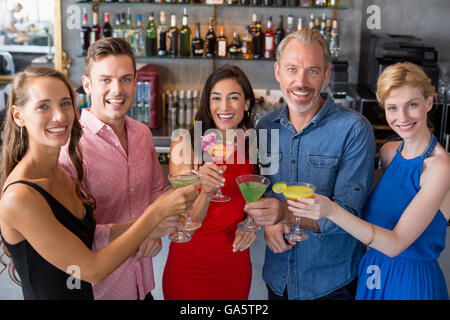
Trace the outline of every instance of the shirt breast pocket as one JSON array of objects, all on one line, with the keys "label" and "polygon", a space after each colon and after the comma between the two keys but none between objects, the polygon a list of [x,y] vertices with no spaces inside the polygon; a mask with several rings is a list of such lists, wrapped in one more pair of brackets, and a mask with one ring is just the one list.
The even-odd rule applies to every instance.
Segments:
[{"label": "shirt breast pocket", "polygon": [[336,181],[339,160],[339,156],[327,155],[315,154],[313,155],[309,155],[308,160],[308,174],[309,182],[313,183],[316,187],[316,192],[327,196],[331,195],[334,189]]}]

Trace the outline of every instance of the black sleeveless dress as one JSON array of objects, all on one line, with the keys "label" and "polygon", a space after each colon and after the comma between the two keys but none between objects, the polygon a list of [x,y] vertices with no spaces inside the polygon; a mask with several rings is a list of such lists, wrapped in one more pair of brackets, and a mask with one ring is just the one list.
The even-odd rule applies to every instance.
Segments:
[{"label": "black sleeveless dress", "polygon": [[[36,252],[26,239],[14,245],[4,242],[10,254],[21,281],[23,294],[25,300],[93,300],[93,291],[90,283],[74,278],[66,272],[62,271],[51,264]],[[46,191],[37,185],[26,181],[21,180],[12,183],[7,186],[5,190],[12,184],[21,183],[28,185],[38,191],[46,200],[51,208],[54,215],[60,223],[79,238],[91,250],[93,242],[96,223],[93,216],[93,209],[88,205],[84,205],[86,214],[82,220],[78,219],[66,208],[51,195]],[[81,274],[84,271],[78,269]],[[77,270],[75,265],[73,270]]]}]

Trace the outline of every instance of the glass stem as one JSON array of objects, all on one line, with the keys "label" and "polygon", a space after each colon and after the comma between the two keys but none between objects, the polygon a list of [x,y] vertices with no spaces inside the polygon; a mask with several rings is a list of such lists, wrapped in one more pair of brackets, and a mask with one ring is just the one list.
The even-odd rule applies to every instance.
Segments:
[{"label": "glass stem", "polygon": [[300,227],[300,217],[296,217],[295,232],[295,233],[299,233],[301,232]]}]

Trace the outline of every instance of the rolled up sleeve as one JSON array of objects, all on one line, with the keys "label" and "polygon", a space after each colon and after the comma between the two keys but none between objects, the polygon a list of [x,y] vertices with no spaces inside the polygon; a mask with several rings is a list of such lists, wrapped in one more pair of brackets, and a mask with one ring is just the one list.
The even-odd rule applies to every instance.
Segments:
[{"label": "rolled up sleeve", "polygon": [[[356,123],[351,131],[351,135],[345,145],[344,153],[339,165],[336,181],[331,199],[346,210],[359,217],[362,217],[363,208],[371,187],[375,163],[375,153],[376,147],[373,130],[371,126],[368,122],[362,120]],[[329,219],[324,218],[317,221],[322,234],[339,233],[346,232]]]}]

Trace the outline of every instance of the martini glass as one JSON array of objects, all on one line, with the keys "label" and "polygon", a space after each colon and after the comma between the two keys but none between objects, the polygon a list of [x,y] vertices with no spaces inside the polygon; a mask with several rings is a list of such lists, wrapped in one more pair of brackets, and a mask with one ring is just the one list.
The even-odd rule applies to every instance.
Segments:
[{"label": "martini glass", "polygon": [[[235,150],[235,146],[234,142],[226,140],[216,140],[206,149],[214,163],[217,165],[225,164],[230,160],[233,155]],[[226,202],[232,199],[230,197],[222,194],[220,186],[219,186],[216,193],[211,199],[211,201],[216,202]]]},{"label": "martini glass", "polygon": [[[181,243],[189,241],[191,238],[190,232],[194,231],[201,227],[201,222],[196,220],[192,219],[190,215],[191,208],[190,208],[180,215],[184,215],[185,219],[178,222],[177,229],[178,227],[178,231],[170,234],[169,239],[174,242]],[[196,170],[181,170],[168,175],[168,179],[174,188],[180,188],[188,186],[202,181],[202,178]]]},{"label": "martini glass", "polygon": [[[269,179],[263,176],[250,174],[248,175],[242,175],[236,178],[236,181],[244,198],[246,203],[250,203],[258,201],[262,196],[266,190],[270,183]],[[260,229],[260,225],[256,224],[250,215],[248,215],[248,219],[238,224],[238,228],[243,231],[247,232],[256,231]]]},{"label": "martini glass", "polygon": [[[300,197],[303,198],[308,198],[312,196],[316,189],[316,186],[312,184],[304,182],[297,182],[295,183],[286,184],[286,187],[281,190],[285,198],[291,200],[296,200]],[[298,242],[306,240],[309,236],[305,233],[300,230],[300,217],[296,217],[296,223],[294,231],[290,232],[285,235],[285,239],[289,241]]]}]

